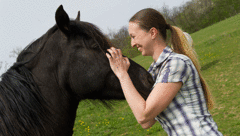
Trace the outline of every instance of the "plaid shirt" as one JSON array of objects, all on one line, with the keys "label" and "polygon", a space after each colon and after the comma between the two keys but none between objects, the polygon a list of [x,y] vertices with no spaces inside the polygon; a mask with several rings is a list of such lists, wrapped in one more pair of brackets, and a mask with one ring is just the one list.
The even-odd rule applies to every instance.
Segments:
[{"label": "plaid shirt", "polygon": [[163,129],[167,132],[169,136],[223,136],[218,130],[217,124],[214,122],[212,117],[208,110],[206,102],[200,81],[200,79],[197,71],[191,60],[187,56],[180,54],[174,53],[168,45],[163,51],[159,57],[157,61],[152,63],[148,71],[152,76],[155,82],[154,87],[158,83],[178,82],[182,82],[183,84],[181,88],[177,94],[167,108],[160,113],[155,119],[162,125]]}]

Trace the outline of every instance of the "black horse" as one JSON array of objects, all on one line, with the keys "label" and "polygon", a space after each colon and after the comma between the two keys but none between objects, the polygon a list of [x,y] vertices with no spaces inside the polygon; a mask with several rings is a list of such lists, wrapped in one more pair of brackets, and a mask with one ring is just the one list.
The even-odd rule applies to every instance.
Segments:
[{"label": "black horse", "polygon": [[[16,62],[7,72],[2,75],[2,80],[0,83],[0,136],[68,136],[72,135],[74,122],[76,115],[76,111],[80,100],[87,99],[97,99],[101,100],[120,99],[124,98],[120,84],[117,78],[111,70],[108,60],[105,54],[112,45],[103,34],[92,24],[80,21],[80,13],[79,11],[76,20],[70,20],[68,16],[61,5],[57,10],[55,15],[56,25],[49,29],[46,33],[23,50],[18,57]],[[128,71],[133,82],[137,89],[145,100],[149,94],[154,81],[146,70],[135,62],[130,60],[131,65]]]}]

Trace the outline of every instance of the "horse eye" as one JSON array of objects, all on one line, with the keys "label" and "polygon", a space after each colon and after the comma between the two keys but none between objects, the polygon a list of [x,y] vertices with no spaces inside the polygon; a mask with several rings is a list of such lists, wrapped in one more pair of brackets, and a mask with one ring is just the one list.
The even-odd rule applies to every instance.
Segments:
[{"label": "horse eye", "polygon": [[93,44],[92,47],[94,49],[98,49],[99,47],[100,46],[96,43],[97,44]]}]

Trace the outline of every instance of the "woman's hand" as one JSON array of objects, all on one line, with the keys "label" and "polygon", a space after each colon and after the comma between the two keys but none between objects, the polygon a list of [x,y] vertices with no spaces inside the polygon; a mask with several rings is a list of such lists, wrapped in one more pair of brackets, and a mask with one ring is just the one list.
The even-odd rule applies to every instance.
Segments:
[{"label": "woman's hand", "polygon": [[120,79],[122,77],[126,74],[130,66],[130,63],[128,58],[127,57],[123,57],[122,54],[121,50],[119,49],[117,49],[113,47],[112,47],[109,49],[106,50],[112,55],[110,56],[107,52],[106,55],[109,60],[110,66],[115,75]]}]

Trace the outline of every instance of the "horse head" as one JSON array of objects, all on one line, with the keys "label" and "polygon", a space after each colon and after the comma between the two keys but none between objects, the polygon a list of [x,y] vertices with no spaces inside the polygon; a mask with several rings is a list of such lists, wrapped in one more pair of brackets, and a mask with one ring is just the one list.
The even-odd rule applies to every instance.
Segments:
[{"label": "horse head", "polygon": [[[80,12],[75,20],[70,20],[67,14],[64,10],[62,6],[57,9],[55,18],[58,30],[47,40],[45,44],[45,48],[36,67],[39,72],[33,72],[38,73],[42,81],[48,83],[55,78],[55,82],[64,90],[73,95],[78,97],[79,100],[84,99],[125,99],[119,82],[117,78],[114,74],[111,69],[107,58],[105,54],[108,48],[112,46],[108,39],[103,35],[97,27],[90,23],[80,21]],[[142,67],[130,59],[131,65],[128,72],[135,86],[144,99],[146,99],[151,90],[153,82],[151,77],[149,73]],[[43,68],[47,72],[40,72]],[[49,76],[52,75],[48,80],[45,76]],[[42,67],[41,69],[38,67]]]}]

